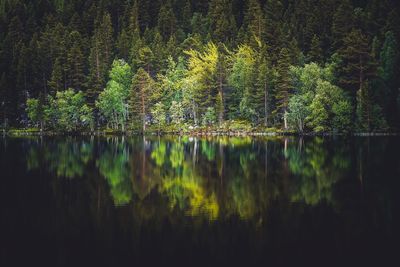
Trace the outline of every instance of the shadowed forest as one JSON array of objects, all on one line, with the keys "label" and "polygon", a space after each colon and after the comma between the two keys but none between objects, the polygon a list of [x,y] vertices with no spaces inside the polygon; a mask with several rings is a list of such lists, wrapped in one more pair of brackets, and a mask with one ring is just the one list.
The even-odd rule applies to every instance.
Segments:
[{"label": "shadowed forest", "polygon": [[368,132],[396,132],[400,126],[400,51],[400,13],[395,0],[352,0],[208,0],[112,0],[108,1],[18,0],[0,0],[0,107],[2,129],[25,128],[64,132],[74,132],[107,129],[111,131],[161,132],[201,129],[271,132],[309,132],[332,133]]}]

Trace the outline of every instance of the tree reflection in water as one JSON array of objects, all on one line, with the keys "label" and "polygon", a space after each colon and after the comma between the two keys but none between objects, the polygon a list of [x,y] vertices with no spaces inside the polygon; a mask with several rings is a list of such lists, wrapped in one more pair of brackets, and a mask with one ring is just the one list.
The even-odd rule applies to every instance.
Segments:
[{"label": "tree reflection in water", "polygon": [[[136,205],[146,206],[148,210],[157,210],[156,205],[168,209],[160,214],[171,216],[180,213],[186,216],[214,220],[235,216],[243,220],[262,222],[271,202],[286,199],[294,203],[303,203],[307,205],[315,205],[323,201],[334,204],[334,185],[348,173],[351,160],[347,146],[333,146],[322,138],[253,138],[225,137],[215,138],[169,137],[110,137],[93,139],[71,138],[38,142],[30,147],[27,157],[27,169],[36,169],[42,164],[46,170],[58,177],[73,178],[89,175],[105,180],[108,185],[108,190],[115,206]],[[153,216],[162,216],[154,212]],[[151,217],[149,212],[145,217]]]}]

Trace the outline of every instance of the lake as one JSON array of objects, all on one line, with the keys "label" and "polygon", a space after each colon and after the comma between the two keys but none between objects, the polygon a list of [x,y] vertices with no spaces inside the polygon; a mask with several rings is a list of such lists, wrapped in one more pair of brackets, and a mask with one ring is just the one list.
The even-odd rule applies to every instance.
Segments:
[{"label": "lake", "polygon": [[252,265],[289,266],[303,264],[323,266],[364,265],[386,266],[397,257],[398,250],[399,196],[398,189],[400,174],[400,139],[396,137],[240,137],[197,138],[191,137],[52,137],[0,138],[1,190],[0,266],[166,266],[171,264],[188,266],[233,265],[248,266]]}]

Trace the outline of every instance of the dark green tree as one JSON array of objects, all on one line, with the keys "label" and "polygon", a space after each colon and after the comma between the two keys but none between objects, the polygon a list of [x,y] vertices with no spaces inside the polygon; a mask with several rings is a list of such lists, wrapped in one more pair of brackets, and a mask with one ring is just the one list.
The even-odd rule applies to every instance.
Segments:
[{"label": "dark green tree", "polygon": [[209,4],[208,18],[213,39],[218,42],[223,42],[226,44],[233,44],[235,37],[236,29],[236,22],[232,10],[232,2],[227,0],[211,0]]},{"label": "dark green tree", "polygon": [[353,26],[353,7],[349,0],[343,0],[337,9],[333,16],[332,27],[331,32],[332,30],[332,36],[333,48],[336,49],[342,47],[344,39],[351,30]]},{"label": "dark green tree", "polygon": [[366,80],[372,80],[376,75],[376,63],[371,55],[371,50],[369,46],[369,42],[368,37],[359,30],[354,29],[349,33],[347,34],[343,41],[343,48],[339,51],[342,61],[342,65],[339,82],[350,94],[354,111],[353,114],[353,122],[355,121],[356,99],[357,91],[361,92]]},{"label": "dark green tree", "polygon": [[110,15],[106,13],[103,16],[101,21],[98,25],[92,37],[90,53],[89,60],[89,74],[88,78],[89,80],[87,94],[88,99],[91,104],[93,104],[96,98],[105,85],[105,80],[107,76],[111,63],[113,56],[113,32]]},{"label": "dark green tree", "polygon": [[177,26],[176,25],[177,23],[176,18],[174,12],[172,8],[171,0],[167,0],[161,7],[161,8],[158,15],[158,28],[164,40],[168,40],[176,31]]},{"label": "dark green tree", "polygon": [[323,60],[323,53],[320,40],[317,35],[314,35],[312,39],[311,44],[310,50],[308,54],[308,61],[311,62],[315,62],[319,64],[322,64]]},{"label": "dark green tree", "polygon": [[67,68],[68,86],[77,90],[82,90],[84,86],[86,77],[85,76],[85,60],[82,45],[83,47],[82,40],[80,33],[76,31],[72,31],[69,36],[72,41],[72,45],[69,49],[67,56]]},{"label": "dark green tree", "polygon": [[276,107],[275,114],[278,120],[283,120],[284,129],[288,129],[287,118],[288,108],[290,93],[291,87],[292,89],[290,74],[290,58],[288,49],[282,48],[279,55],[277,69],[278,76],[277,81],[276,88],[277,92],[276,93]]}]

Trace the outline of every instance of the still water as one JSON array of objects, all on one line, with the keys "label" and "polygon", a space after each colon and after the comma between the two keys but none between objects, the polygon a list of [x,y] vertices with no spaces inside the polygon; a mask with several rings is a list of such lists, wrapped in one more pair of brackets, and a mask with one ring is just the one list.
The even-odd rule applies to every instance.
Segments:
[{"label": "still water", "polygon": [[399,211],[400,139],[396,137],[380,137],[238,138],[140,137],[71,137],[45,138],[34,137],[30,138],[2,138],[0,146],[1,171],[0,266],[7,266],[152,266],[183,265],[187,266],[234,265],[248,266],[252,265],[289,266],[304,264],[323,266],[364,265],[386,266],[396,258]]}]

